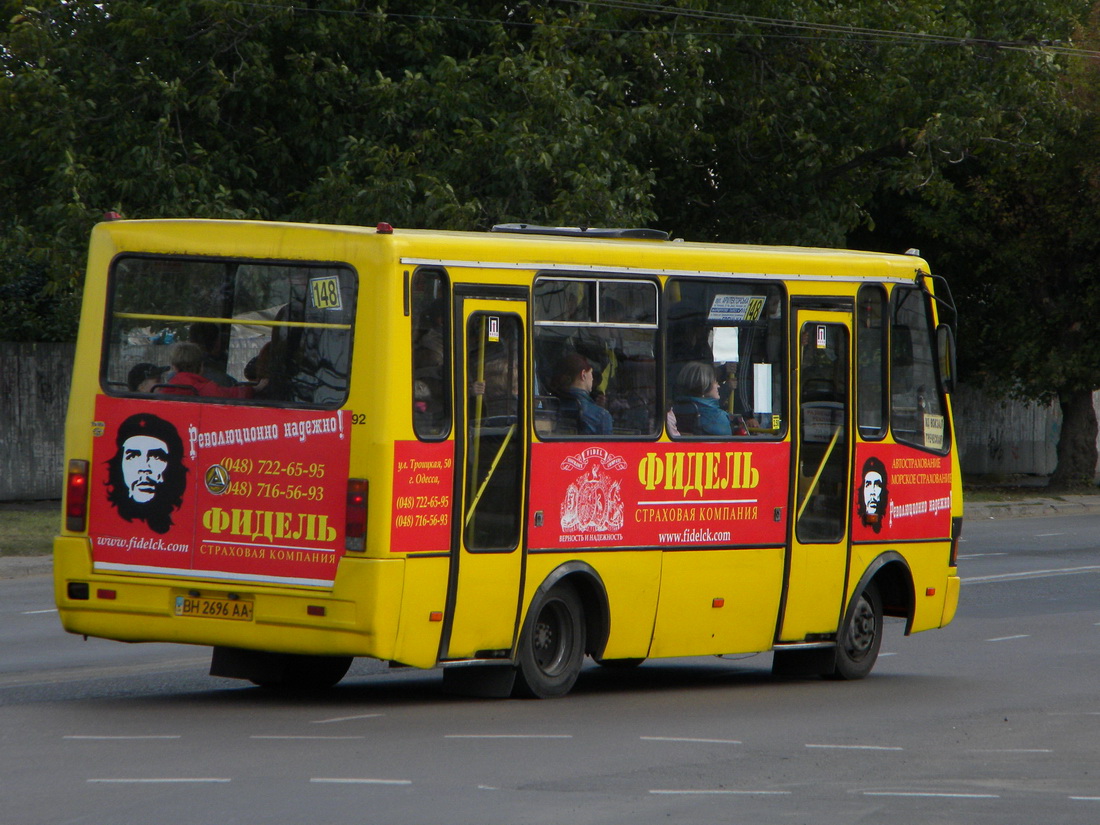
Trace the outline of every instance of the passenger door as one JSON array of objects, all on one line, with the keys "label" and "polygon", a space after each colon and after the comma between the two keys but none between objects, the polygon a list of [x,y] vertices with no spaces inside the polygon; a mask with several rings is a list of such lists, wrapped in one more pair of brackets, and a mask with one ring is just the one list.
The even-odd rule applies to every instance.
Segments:
[{"label": "passenger door", "polygon": [[455,501],[461,503],[453,530],[448,602],[440,659],[504,658],[510,655],[516,630],[522,580],[528,444],[525,396],[526,296],[489,298],[485,289],[467,298],[456,289],[456,446]]},{"label": "passenger door", "polygon": [[851,312],[799,309],[796,314],[797,343],[792,354],[792,384],[796,412],[795,467],[791,512],[793,523],[778,641],[787,643],[832,641],[835,637],[843,607],[848,565],[851,443]]}]

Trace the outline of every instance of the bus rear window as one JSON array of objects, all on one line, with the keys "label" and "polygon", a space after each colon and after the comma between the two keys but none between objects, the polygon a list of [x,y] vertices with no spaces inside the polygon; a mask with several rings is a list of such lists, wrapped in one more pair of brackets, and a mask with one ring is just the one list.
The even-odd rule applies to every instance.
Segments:
[{"label": "bus rear window", "polygon": [[340,407],[347,398],[356,292],[356,274],[347,266],[148,256],[118,257],[112,268],[101,379],[108,394],[154,393],[172,399],[331,408]]}]

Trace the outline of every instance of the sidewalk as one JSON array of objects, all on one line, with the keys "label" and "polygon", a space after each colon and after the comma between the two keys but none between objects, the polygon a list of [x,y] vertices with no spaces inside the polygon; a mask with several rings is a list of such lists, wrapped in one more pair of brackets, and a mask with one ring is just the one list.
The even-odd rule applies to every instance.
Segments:
[{"label": "sidewalk", "polygon": [[1046,496],[1024,497],[1014,500],[987,502],[964,502],[964,520],[979,520],[1090,514],[1100,513],[1100,494],[1068,494]]}]

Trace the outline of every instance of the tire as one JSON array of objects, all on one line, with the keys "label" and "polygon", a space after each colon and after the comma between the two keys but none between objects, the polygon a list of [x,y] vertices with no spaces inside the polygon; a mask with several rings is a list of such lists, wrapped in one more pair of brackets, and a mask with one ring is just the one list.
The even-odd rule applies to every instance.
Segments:
[{"label": "tire", "polygon": [[352,657],[330,656],[312,656],[288,654],[274,654],[277,658],[272,669],[267,673],[251,677],[250,681],[262,688],[283,691],[302,691],[323,690],[333,687],[347,674],[352,662]]},{"label": "tire", "polygon": [[556,698],[566,695],[576,682],[583,661],[585,649],[585,628],[582,604],[574,589],[566,584],[557,584],[531,606],[519,644],[515,694],[530,698]]},{"label": "tire", "polygon": [[836,666],[830,677],[841,680],[853,680],[865,678],[871,671],[878,657],[884,627],[882,602],[876,585],[871,581],[857,597],[845,624],[838,636],[836,652]]}]

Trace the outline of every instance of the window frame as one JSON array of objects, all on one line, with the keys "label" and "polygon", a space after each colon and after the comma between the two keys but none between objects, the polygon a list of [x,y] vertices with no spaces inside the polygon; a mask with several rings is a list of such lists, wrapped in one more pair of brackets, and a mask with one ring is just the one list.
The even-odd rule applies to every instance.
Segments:
[{"label": "window frame", "polygon": [[[109,263],[100,344],[98,378],[100,389],[105,395],[126,398],[152,398],[158,401],[226,404],[251,408],[270,408],[320,410],[342,409],[350,397],[360,279],[358,270],[350,262],[294,259],[273,259],[222,255],[166,254],[144,251],[127,251],[116,254]],[[350,320],[346,323],[330,324],[302,322],[234,321],[232,316],[174,316],[175,323],[211,322],[220,325],[240,325],[273,328],[293,325],[303,329],[345,329],[348,335],[346,367],[347,380],[342,397],[338,402],[315,403],[269,398],[247,398],[201,397],[189,394],[150,394],[130,391],[123,382],[109,380],[109,368],[112,364],[111,350],[116,318],[129,316],[138,319],[148,316],[150,322],[165,318],[152,313],[135,313],[114,309],[119,286],[118,267],[128,260],[233,265],[238,269],[242,266],[281,268],[301,270],[339,270],[349,278],[348,283],[341,278],[341,290],[347,285]],[[231,312],[231,304],[224,303],[223,310]],[[124,389],[117,389],[120,382]]]},{"label": "window frame", "polygon": [[[453,327],[454,301],[453,284],[448,271],[442,266],[424,266],[415,268],[409,280],[410,350],[409,348],[411,382],[409,386],[411,397],[409,408],[413,431],[418,441],[431,442],[445,442],[452,434],[455,416],[453,384]],[[443,388],[442,397],[446,399],[447,406],[443,419],[444,425],[439,433],[421,433],[416,416],[416,390],[417,372],[416,353],[418,338],[416,296],[416,280],[420,277],[438,276],[441,293],[434,300],[446,298],[442,331],[443,361],[441,365]]]},{"label": "window frame", "polygon": [[[897,285],[891,292],[889,300],[889,353],[890,357],[889,390],[890,433],[896,443],[937,455],[949,455],[952,438],[950,419],[940,370],[935,321],[930,295],[918,285]],[[900,435],[906,431],[896,426],[897,421],[895,385],[896,341],[897,315],[903,304],[912,295],[919,300],[925,323],[923,329],[929,346],[927,353],[932,372],[932,395],[937,399],[938,415],[943,421],[942,446],[938,448],[930,447],[926,443]],[[907,325],[905,329],[917,329]],[[919,423],[923,432],[923,422]]]},{"label": "window frame", "polygon": [[[779,404],[780,426],[776,431],[749,433],[742,435],[678,434],[672,432],[666,419],[663,425],[669,439],[678,442],[704,442],[713,441],[762,442],[781,441],[785,439],[790,426],[791,391],[787,375],[791,344],[789,329],[792,315],[789,289],[784,281],[747,277],[723,277],[683,274],[668,277],[664,285],[666,295],[674,284],[695,283],[715,287],[716,291],[722,287],[753,290],[757,293],[748,297],[763,297],[768,301],[774,296],[779,302],[781,312],[776,322],[780,330],[781,351],[776,361],[771,363],[773,367],[772,388],[778,387],[780,392]],[[660,367],[661,404],[667,415],[675,401],[674,380],[669,376],[672,360],[670,356],[671,322],[669,315],[675,303],[666,298],[662,327],[662,363]],[[740,329],[736,323],[725,328]],[[709,315],[711,306],[703,310]],[[760,323],[768,323],[765,315]],[[772,409],[773,418],[777,411]]]},{"label": "window frame", "polygon": [[[663,302],[661,285],[657,276],[647,277],[643,274],[618,275],[604,272],[585,273],[552,271],[538,272],[532,282],[530,316],[531,337],[530,352],[531,376],[529,380],[532,408],[529,413],[537,440],[547,442],[603,440],[614,441],[655,441],[660,438],[664,425],[660,410],[660,368],[662,345],[661,315]],[[652,330],[653,362],[655,386],[652,400],[653,426],[649,433],[614,433],[603,435],[544,432],[535,424],[539,419],[539,403],[553,395],[550,386],[542,387],[539,393],[534,392],[536,382],[543,374],[539,360],[539,341],[540,329],[557,329],[630,330]],[[540,316],[538,297],[539,284],[547,282],[561,282],[594,285],[594,320],[543,320]],[[605,284],[619,286],[631,284],[643,285],[653,290],[653,321],[649,323],[606,321],[601,318],[603,312],[601,288]]]},{"label": "window frame", "polygon": [[[856,378],[855,391],[855,409],[856,429],[860,440],[867,442],[882,441],[890,430],[891,417],[890,370],[893,361],[890,340],[891,297],[881,283],[862,284],[856,295],[855,334],[855,350],[854,354]],[[880,355],[879,372],[880,391],[878,401],[878,411],[881,416],[881,423],[876,427],[865,426],[862,419],[862,405],[864,382],[860,360],[864,353],[864,341],[869,337],[863,333],[862,315],[865,297],[875,293],[881,310],[880,317],[881,324],[877,343]]]}]

